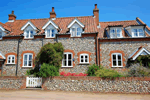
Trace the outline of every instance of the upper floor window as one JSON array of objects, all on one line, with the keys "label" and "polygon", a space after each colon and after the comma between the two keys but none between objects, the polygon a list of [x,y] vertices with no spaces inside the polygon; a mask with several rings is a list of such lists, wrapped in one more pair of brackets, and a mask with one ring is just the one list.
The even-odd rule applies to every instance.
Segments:
[{"label": "upper floor window", "polygon": [[2,32],[0,30],[0,39],[2,39]]},{"label": "upper floor window", "polygon": [[144,37],[144,33],[143,29],[132,29],[132,37]]},{"label": "upper floor window", "polygon": [[80,63],[89,63],[89,55],[87,54],[80,54]]},{"label": "upper floor window", "polygon": [[120,53],[113,53],[112,56],[112,67],[122,67],[122,54]]},{"label": "upper floor window", "polygon": [[15,55],[9,55],[7,59],[7,64],[15,64]]},{"label": "upper floor window", "polygon": [[121,38],[122,36],[122,29],[120,28],[114,28],[110,29],[110,37],[113,38]]},{"label": "upper floor window", "polygon": [[32,62],[33,64],[32,58],[33,60],[33,54],[31,53],[25,53],[23,56],[23,67],[32,67]]},{"label": "upper floor window", "polygon": [[33,38],[34,32],[33,30],[26,30],[25,33],[25,38]]},{"label": "upper floor window", "polygon": [[46,32],[46,38],[51,38],[55,37],[56,31],[55,29],[47,29]]},{"label": "upper floor window", "polygon": [[68,52],[64,53],[64,54],[62,62],[62,67],[72,67],[73,65],[73,60],[72,53]]},{"label": "upper floor window", "polygon": [[82,30],[82,28],[78,27],[75,27],[71,28],[71,35],[72,37],[81,36]]}]

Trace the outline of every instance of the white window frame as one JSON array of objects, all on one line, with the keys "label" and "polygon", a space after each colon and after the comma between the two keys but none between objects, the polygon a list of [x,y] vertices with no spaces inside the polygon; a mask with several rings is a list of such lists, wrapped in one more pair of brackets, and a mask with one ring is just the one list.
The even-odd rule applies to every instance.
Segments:
[{"label": "white window frame", "polygon": [[[34,30],[30,29],[26,30],[25,31],[25,39],[30,39],[34,38]],[[27,33],[28,30],[29,32],[29,37],[26,37]],[[31,37],[31,30],[33,33],[33,37]]]},{"label": "white window frame", "polygon": [[[112,67],[123,67],[122,54],[120,53],[114,53],[110,56],[112,56]],[[118,55],[121,55],[121,66],[118,66]],[[116,66],[113,65],[113,55],[117,56],[116,57]]]},{"label": "white window frame", "polygon": [[[33,67],[33,54],[31,53],[24,53],[23,56],[23,66],[21,67]],[[32,55],[32,62],[31,66],[28,66],[29,62],[29,55]],[[27,55],[27,66],[24,65],[24,59],[25,61],[24,56]]]},{"label": "white window frame", "polygon": [[[71,37],[81,37],[82,29],[82,28],[78,27],[74,27],[72,28],[71,29]],[[77,31],[78,28],[80,28],[81,31]],[[77,35],[78,32],[81,32],[80,35]],[[74,34],[73,36],[73,29],[75,29]]]},{"label": "white window frame", "polygon": [[[57,30],[52,28],[51,29],[47,29],[45,30],[46,36],[46,38],[51,38],[55,38],[55,36],[57,32],[56,33]],[[52,30],[54,30],[54,37],[52,37]],[[50,30],[50,36],[48,37],[48,30]]]},{"label": "white window frame", "polygon": [[[110,38],[122,38],[123,37],[122,34],[122,28],[110,28]],[[111,35],[111,33],[112,35],[111,30],[115,30],[115,37],[111,37],[113,36]],[[117,30],[121,30],[120,33],[120,37],[117,36]]]},{"label": "white window frame", "polygon": [[[143,28],[133,28],[131,29],[132,35],[132,37],[145,37],[145,33],[143,29]],[[139,36],[134,36],[134,32],[132,31],[135,29],[137,30],[137,35]],[[141,29],[142,30],[144,35],[142,36],[139,35],[140,32],[138,31]]]},{"label": "white window frame", "polygon": [[[7,60],[7,64],[15,64],[15,55],[8,55]],[[14,63],[12,63],[12,57],[14,57]],[[10,63],[8,62],[9,60],[9,56],[10,58]]]},{"label": "white window frame", "polygon": [[[66,63],[67,61],[66,66],[64,66],[64,61],[63,63],[64,59],[63,57],[62,62],[62,67],[69,67],[73,67],[73,54],[70,52],[64,52],[66,53],[63,53],[67,55],[66,58]],[[72,63],[71,61],[71,66],[68,66],[68,53],[69,55],[70,53],[72,58],[71,59]],[[64,58],[64,55],[63,56]]]},{"label": "white window frame", "polygon": [[[89,55],[87,54],[80,54],[80,63],[83,64],[81,63],[85,64],[88,64],[89,62]],[[88,62],[85,62],[85,56],[87,56],[87,58]],[[83,56],[83,62],[81,62],[81,56]]]}]

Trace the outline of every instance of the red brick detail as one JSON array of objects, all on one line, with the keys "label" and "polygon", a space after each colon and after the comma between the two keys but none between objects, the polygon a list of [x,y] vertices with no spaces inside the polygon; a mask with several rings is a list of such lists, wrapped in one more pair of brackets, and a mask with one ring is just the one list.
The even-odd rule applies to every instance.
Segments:
[{"label": "red brick detail", "polygon": [[109,58],[111,68],[112,66],[112,53],[121,53],[122,55],[122,59],[123,67],[125,67],[125,60],[124,56],[125,56],[124,52],[119,50],[113,50],[115,51],[110,51],[110,55],[109,53],[110,59]]},{"label": "red brick detail", "polygon": [[78,63],[80,63],[80,54],[81,54],[85,53],[89,55],[89,63],[90,63],[92,59],[91,58],[91,54],[93,54],[88,51],[81,51],[77,53],[78,58],[77,59]]},{"label": "red brick detail", "polygon": [[[75,52],[72,50],[66,49],[68,50],[64,50],[64,52],[71,52],[73,55],[73,59],[75,55]],[[75,61],[73,61],[73,68],[75,65]]]},{"label": "red brick detail", "polygon": [[6,59],[5,64],[7,64],[8,56],[10,55],[14,55],[15,57],[15,64],[17,64],[17,54],[12,52],[10,53],[5,54]]},{"label": "red brick detail", "polygon": [[32,53],[33,55],[33,61],[32,59],[33,69],[35,66],[34,62],[35,58],[35,54],[34,51],[32,51],[26,50],[28,51],[24,51],[22,52],[20,61],[21,61],[20,67],[24,66],[23,65],[23,55],[26,53]]}]

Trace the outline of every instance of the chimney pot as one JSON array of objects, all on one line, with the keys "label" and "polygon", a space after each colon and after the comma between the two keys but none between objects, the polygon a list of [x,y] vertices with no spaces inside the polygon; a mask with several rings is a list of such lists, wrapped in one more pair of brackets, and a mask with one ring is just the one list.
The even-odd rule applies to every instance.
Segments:
[{"label": "chimney pot", "polygon": [[54,12],[54,7],[52,7],[52,12]]},{"label": "chimney pot", "polygon": [[16,20],[16,16],[14,15],[14,11],[12,11],[11,14],[7,15],[9,16],[9,19],[7,20],[11,21],[15,21]]},{"label": "chimney pot", "polygon": [[14,14],[14,11],[12,11],[12,14]]},{"label": "chimney pot", "polygon": [[97,4],[95,4],[95,9],[97,9]]},{"label": "chimney pot", "polygon": [[93,9],[93,13],[95,17],[97,26],[99,26],[99,9],[97,8],[97,4],[95,4],[95,9]]},{"label": "chimney pot", "polygon": [[56,14],[54,10],[54,7],[52,7],[52,12],[50,12],[50,18],[56,18]]}]

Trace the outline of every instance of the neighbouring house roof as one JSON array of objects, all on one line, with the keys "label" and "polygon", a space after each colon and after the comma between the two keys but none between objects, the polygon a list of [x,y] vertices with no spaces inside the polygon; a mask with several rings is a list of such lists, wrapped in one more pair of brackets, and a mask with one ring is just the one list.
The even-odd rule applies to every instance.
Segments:
[{"label": "neighbouring house roof", "polygon": [[0,51],[0,60],[4,60],[5,59],[5,55],[4,57]]},{"label": "neighbouring house roof", "polygon": [[[55,20],[51,20],[60,28],[59,34],[64,34],[68,32],[70,30],[67,27],[75,18],[79,20],[85,27],[84,29],[84,33],[93,33],[98,32],[96,22],[94,17],[92,16],[86,16],[84,17],[72,17],[56,18]],[[10,26],[12,30],[10,34],[7,35],[11,35],[14,36],[23,34],[23,31],[20,29],[30,20],[28,19],[24,20],[16,20],[13,22],[9,22],[5,23],[5,25]],[[49,18],[45,18],[43,19],[30,19],[31,23],[33,23],[33,26],[34,24],[36,28],[40,30],[39,33],[36,34],[40,34],[44,33],[44,30],[42,29],[45,24],[49,21]]]},{"label": "neighbouring house roof", "polygon": [[8,26],[0,22],[0,25],[5,29],[9,31],[11,31],[11,28]]},{"label": "neighbouring house roof", "polygon": [[146,49],[142,47],[140,47],[134,51],[129,57],[130,59],[134,60],[140,55],[150,55],[150,52]]}]

